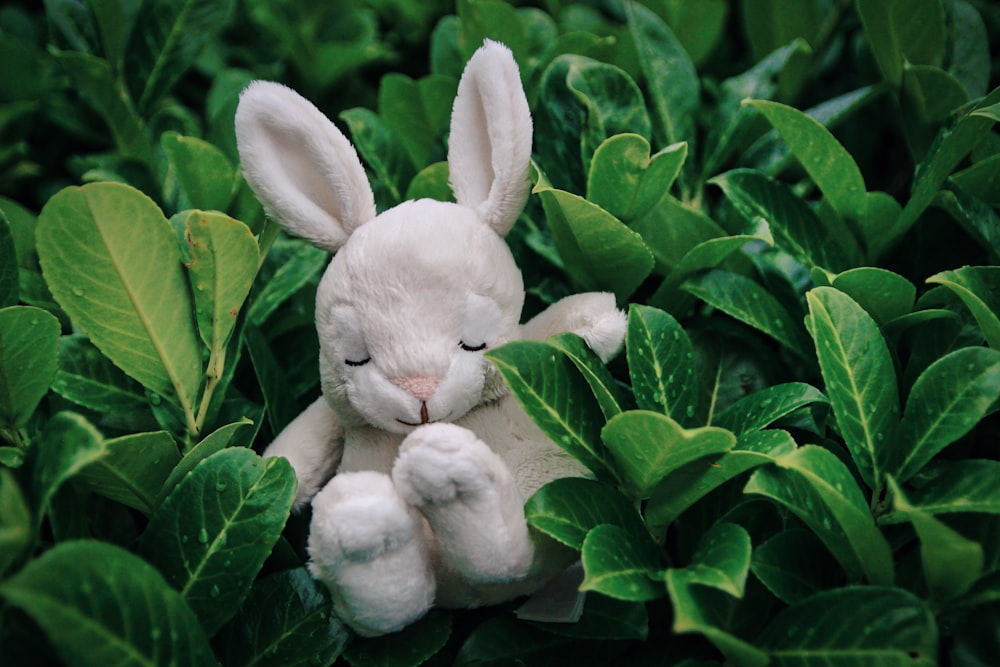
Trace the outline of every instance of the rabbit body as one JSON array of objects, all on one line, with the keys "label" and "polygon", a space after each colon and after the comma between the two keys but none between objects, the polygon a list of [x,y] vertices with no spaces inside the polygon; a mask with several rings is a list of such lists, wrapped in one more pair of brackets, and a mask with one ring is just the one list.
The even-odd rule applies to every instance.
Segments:
[{"label": "rabbit body", "polygon": [[611,294],[591,293],[565,298],[524,325],[519,324],[524,297],[523,279],[503,238],[519,214],[527,197],[531,123],[515,62],[506,47],[489,41],[471,59],[459,87],[452,119],[449,162],[457,202],[407,201],[376,216],[370,187],[351,144],[314,106],[279,84],[255,83],[243,93],[237,113],[237,138],[246,177],[269,213],[289,231],[335,253],[318,287],[316,302],[322,396],[279,434],[264,456],[286,456],[297,473],[297,506],[313,505],[309,539],[310,571],[331,589],[338,614],[361,634],[376,635],[399,630],[434,606],[463,607],[494,603],[533,591],[568,564],[567,550],[527,527],[523,502],[542,485],[559,477],[588,475],[586,469],[540,431],[509,393],[496,368],[485,359],[484,351],[520,337],[541,339],[563,331],[576,331],[605,360],[618,350],[626,323]]}]

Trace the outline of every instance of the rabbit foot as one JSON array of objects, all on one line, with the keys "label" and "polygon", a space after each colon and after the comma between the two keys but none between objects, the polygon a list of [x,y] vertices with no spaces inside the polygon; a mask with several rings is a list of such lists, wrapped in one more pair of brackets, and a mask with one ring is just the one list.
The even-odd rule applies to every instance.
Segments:
[{"label": "rabbit foot", "polygon": [[336,475],[314,499],[308,549],[311,560],[310,571],[332,591],[336,612],[360,634],[370,636],[396,631],[423,615],[432,606],[435,587],[428,549],[422,538],[420,516],[404,503],[386,475],[369,472]]}]

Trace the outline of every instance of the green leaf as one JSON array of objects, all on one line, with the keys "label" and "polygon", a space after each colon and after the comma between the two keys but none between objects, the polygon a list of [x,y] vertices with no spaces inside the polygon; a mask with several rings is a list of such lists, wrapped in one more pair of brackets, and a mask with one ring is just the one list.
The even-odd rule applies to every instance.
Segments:
[{"label": "green leaf", "polygon": [[693,349],[690,339],[679,323],[669,314],[651,307],[634,304],[629,308],[626,338],[626,353],[633,390],[639,408],[663,413],[683,424],[692,424],[696,414],[698,398]]},{"label": "green leaf", "polygon": [[405,199],[412,200],[426,198],[447,202],[454,202],[454,196],[449,183],[450,174],[447,162],[442,161],[431,164],[418,172],[410,182],[405,193]]},{"label": "green leaf", "polygon": [[586,379],[600,406],[605,418],[610,418],[621,412],[623,408],[631,407],[632,399],[613,376],[604,363],[579,335],[567,332],[549,338],[547,342],[562,351],[574,364],[582,376]]},{"label": "green leaf", "polygon": [[900,487],[892,479],[890,483],[894,510],[904,515],[911,522],[920,542],[920,552],[925,580],[932,598],[938,601],[948,601],[966,593],[984,572],[984,550],[980,544],[963,536],[929,514],[911,505]]},{"label": "green leaf", "polygon": [[571,360],[556,347],[542,342],[523,340],[506,344],[487,353],[487,358],[494,363],[520,404],[546,435],[589,468],[600,478],[613,479],[611,459],[600,438],[600,431],[605,423],[598,403],[586,382]]},{"label": "green leaf", "polygon": [[821,218],[787,186],[766,176],[760,172],[748,169],[736,169],[712,178],[709,182],[720,186],[726,196],[750,222],[760,218],[768,224],[776,245],[807,266],[818,266],[836,273],[862,264],[860,246],[844,221],[834,218]]},{"label": "green leaf", "polygon": [[714,425],[733,431],[738,436],[765,428],[773,423],[803,407],[817,403],[827,403],[828,399],[820,391],[808,384],[796,382],[791,382],[769,387],[751,394],[730,405],[718,415],[714,421]]},{"label": "green leaf", "polygon": [[672,472],[653,488],[645,510],[645,520],[654,534],[661,534],[685,511],[706,495],[726,483],[755,468],[774,461],[775,457],[794,449],[797,445],[786,431],[764,430],[739,437],[734,449],[717,458],[704,458],[685,465]]},{"label": "green leaf", "polygon": [[329,261],[330,254],[305,242],[295,240],[278,241],[271,253],[277,255],[274,250],[281,249],[290,249],[288,255],[281,254],[281,262],[275,272],[254,295],[248,313],[250,322],[258,326],[264,323],[275,310],[301,289],[311,280],[316,279]]},{"label": "green leaf", "polygon": [[689,573],[687,583],[711,587],[737,598],[743,598],[751,560],[751,539],[749,533],[740,525],[724,522],[720,522],[715,524],[703,534],[689,564],[685,568]]},{"label": "green leaf", "polygon": [[423,663],[445,646],[451,634],[451,615],[438,611],[432,611],[421,619],[398,632],[368,639],[355,637],[345,651],[344,657],[352,667],[407,667]]},{"label": "green leaf", "polygon": [[191,208],[220,211],[226,211],[235,194],[237,182],[237,172],[227,156],[217,147],[197,137],[183,136],[176,132],[170,131],[161,135],[161,145],[167,157],[171,176],[177,180],[181,195],[177,208],[182,210]]},{"label": "green leaf", "polygon": [[301,411],[293,390],[284,371],[283,364],[279,362],[260,327],[250,326],[245,331],[245,341],[260,390],[266,403],[266,412],[273,433],[278,433],[294,420]]},{"label": "green leaf", "polygon": [[955,121],[946,125],[939,134],[925,156],[917,166],[910,197],[892,228],[886,232],[886,247],[890,246],[907,232],[931,203],[954,168],[990,131],[996,120],[987,113],[975,113],[1000,102],[1000,88],[996,88]]},{"label": "green leaf", "polygon": [[[373,183],[377,201],[385,200],[384,207],[392,206],[402,201],[408,185],[415,175],[416,170],[403,146],[381,118],[370,110],[359,107],[343,111],[339,116],[346,124],[350,131],[353,142],[364,162],[374,173],[375,179]],[[379,197],[383,192],[385,197]]]},{"label": "green leaf", "polygon": [[958,296],[971,312],[982,330],[986,340],[991,348],[1000,349],[1000,299],[997,295],[1000,288],[1000,267],[984,266],[982,267],[965,267],[950,271],[943,271],[928,278],[927,282],[944,285]]},{"label": "green leaf", "polygon": [[104,453],[99,459],[83,468],[75,478],[89,489],[101,495],[139,510],[148,516],[152,513],[156,499],[165,481],[174,467],[181,460],[176,444],[166,431],[138,433],[104,441],[103,445]]},{"label": "green leaf", "polygon": [[926,666],[937,664],[937,624],[923,601],[903,589],[875,586],[849,586],[819,593],[784,610],[775,617],[758,639],[758,645],[768,651],[776,665],[849,664],[863,665]]},{"label": "green leaf", "polygon": [[141,112],[146,113],[165,96],[186,70],[191,66],[202,49],[226,23],[235,4],[234,0],[152,0],[143,4],[138,15],[127,47],[126,70],[132,94]]},{"label": "green leaf", "polygon": [[26,500],[13,474],[8,470],[0,467],[0,575],[4,574],[8,568],[18,559],[31,542],[31,517]]},{"label": "green leaf", "polygon": [[[239,421],[222,426],[207,436],[187,452],[175,466],[162,485],[154,505],[159,506],[185,476],[189,473],[203,460],[229,446],[240,446],[233,441],[237,439],[237,434],[244,434],[250,427],[254,426],[254,422],[245,418]],[[246,437],[246,445],[254,438]]]},{"label": "green leaf", "polygon": [[809,360],[812,356],[809,352],[809,341],[803,328],[771,293],[758,283],[739,274],[718,270],[688,279],[683,285],[684,289],[710,305],[772,337],[802,359]]},{"label": "green leaf", "polygon": [[[1000,469],[1000,462],[983,459],[966,459],[957,461],[941,461],[932,463],[911,479],[907,494],[908,506],[931,515],[973,512],[977,513],[1000,514],[1000,488],[996,483]],[[890,524],[908,520],[907,512],[896,511],[881,517],[880,523]]]},{"label": "green leaf", "polygon": [[193,407],[201,380],[202,349],[195,327],[192,298],[181,260],[180,248],[172,228],[152,200],[133,188],[116,183],[98,183],[65,189],[53,196],[42,210],[37,227],[38,253],[46,280],[60,305],[98,348],[120,368],[155,393],[175,403],[193,418]]},{"label": "green leaf", "polygon": [[656,125],[654,133],[663,145],[684,141],[692,142],[694,138],[695,114],[699,106],[700,88],[697,73],[689,56],[668,26],[651,10],[635,2],[629,2],[623,5],[630,32],[635,42],[640,65],[646,79]]},{"label": "green leaf", "polygon": [[596,526],[604,524],[641,528],[641,519],[634,506],[623,494],[610,484],[582,478],[561,478],[548,483],[532,495],[525,504],[525,517],[530,525],[562,543],[577,550],[581,549],[587,533]]},{"label": "green leaf", "polygon": [[940,65],[945,52],[946,36],[946,25],[944,8],[940,0],[923,0],[919,2],[907,2],[903,0],[856,0],[856,7],[870,47],[884,79],[893,86],[898,87],[901,83],[904,61],[922,64]]},{"label": "green leaf", "polygon": [[237,614],[220,632],[214,641],[220,648],[220,657],[224,664],[260,667],[304,667],[332,664],[347,645],[350,635],[343,623],[335,614],[328,589],[303,567],[276,573],[256,582]]},{"label": "green leaf", "polygon": [[820,287],[808,292],[809,313],[806,324],[814,340],[821,370],[839,429],[862,478],[871,489],[880,488],[887,464],[894,454],[893,446],[899,419],[899,402],[895,370],[885,341],[875,322],[856,302],[834,288]]},{"label": "green leaf", "polygon": [[587,199],[623,221],[628,222],[641,216],[654,206],[670,188],[677,177],[687,155],[687,144],[682,142],[668,146],[650,158],[650,143],[638,134],[624,133],[608,138],[594,152],[587,179]]},{"label": "green leaf", "polygon": [[985,416],[1000,397],[1000,350],[973,347],[957,350],[937,360],[920,375],[910,391],[900,428],[901,458],[893,476],[901,483],[907,481],[943,449],[966,434]]},{"label": "green leaf", "polygon": [[223,214],[194,211],[185,218],[186,237],[192,260],[186,265],[194,288],[194,300],[199,331],[204,342],[213,353],[224,351],[241,309],[256,276],[259,260],[258,246],[254,237],[246,225]]},{"label": "green leaf", "polygon": [[283,529],[294,498],[295,478],[290,466],[282,457],[264,460],[246,448],[230,448],[217,453],[201,462],[182,480],[156,509],[139,544],[139,552],[156,565],[192,608],[211,635],[235,613]]},{"label": "green leaf", "polygon": [[582,591],[595,591],[616,599],[642,602],[662,597],[665,593],[662,582],[657,577],[661,564],[661,556],[654,542],[645,533],[636,534],[622,527],[608,524],[602,524],[592,529],[587,535],[582,547],[581,555],[586,577],[580,587]]},{"label": "green leaf", "polygon": [[54,380],[58,365],[58,347],[60,327],[58,320],[46,311],[30,306],[12,306],[0,309],[0,428],[15,429],[25,426]]},{"label": "green leaf", "polygon": [[789,146],[792,152],[820,190],[831,207],[843,218],[859,220],[865,217],[867,207],[866,188],[863,176],[854,159],[848,152],[824,126],[804,113],[793,108],[776,102],[761,100],[749,100],[748,104],[760,111]]},{"label": "green leaf", "polygon": [[179,595],[169,587],[158,572],[142,559],[112,544],[93,541],[71,541],[55,546],[0,586],[0,595],[10,604],[23,610],[39,625],[66,664],[83,667],[105,667],[111,664],[145,665],[208,666],[216,663],[205,633],[197,619]]},{"label": "green leaf", "polygon": [[379,84],[378,105],[380,115],[391,132],[403,145],[414,167],[421,168],[430,162],[440,138],[447,130],[452,101],[455,97],[458,82],[453,77],[442,75],[430,75],[416,81],[402,74],[391,73],[382,77]]},{"label": "green leaf", "polygon": [[[579,640],[557,633],[548,631],[550,624],[543,630],[533,624],[519,622],[507,615],[502,614],[493,617],[478,625],[462,645],[454,662],[454,667],[505,667],[513,665],[612,664],[621,652],[620,642]],[[358,661],[354,667],[367,667],[371,663]],[[406,665],[417,664],[409,661]],[[568,626],[572,624],[558,624]]]},{"label": "green leaf", "polygon": [[902,83],[903,101],[903,108],[918,121],[925,124],[941,123],[957,108],[969,100],[969,95],[962,83],[950,74],[936,66],[906,64],[904,66]]},{"label": "green leaf", "polygon": [[141,386],[116,367],[83,335],[73,334],[59,337],[59,365],[51,389],[64,398],[102,414],[148,412],[149,408]]},{"label": "green leaf", "polygon": [[73,82],[73,87],[88,98],[103,118],[119,151],[126,157],[132,157],[148,164],[152,164],[153,148],[144,123],[137,112],[120,79],[116,77],[107,61],[85,53],[66,51],[56,54],[56,60],[66,71]]},{"label": "green leaf", "polygon": [[639,235],[609,213],[578,195],[544,186],[541,183],[532,190],[540,195],[552,236],[572,280],[584,290],[614,292],[619,301],[624,301],[633,293],[653,269],[653,256]]},{"label": "green leaf", "polygon": [[4,212],[0,208],[0,309],[17,304],[19,300],[19,279],[17,251],[13,234]]},{"label": "green leaf", "polygon": [[649,300],[648,304],[668,306],[676,303],[685,296],[680,290],[682,283],[688,278],[699,272],[719,267],[729,257],[743,248],[749,243],[763,241],[759,237],[747,235],[736,235],[710,239],[699,243],[686,252],[668,273],[654,295]]},{"label": "green leaf", "polygon": [[774,465],[757,469],[743,491],[749,494],[760,494],[772,499],[798,516],[826,546],[850,576],[865,576],[873,585],[891,584],[894,576],[892,556],[888,543],[877,528],[859,486],[844,464],[829,451],[813,445],[807,445],[775,458]]},{"label": "green leaf", "polygon": [[885,326],[890,321],[908,314],[912,311],[916,296],[916,287],[902,276],[887,270],[875,267],[860,267],[837,275],[830,284],[853,299],[881,326]]},{"label": "green leaf", "polygon": [[657,203],[642,216],[631,222],[630,228],[639,235],[652,253],[655,260],[655,272],[662,274],[666,274],[678,266],[688,253],[700,244],[726,235],[726,231],[712,219],[699,210],[667,193]]},{"label": "green leaf", "polygon": [[730,431],[715,427],[706,427],[686,429],[668,416],[655,412],[637,410],[620,414],[609,421],[602,431],[602,437],[612,455],[629,494],[635,499],[648,498],[652,490],[666,475],[684,465],[700,458],[720,455],[733,448],[737,439]]},{"label": "green leaf", "polygon": [[825,589],[833,588],[839,584],[841,576],[837,563],[816,536],[806,530],[792,528],[779,533],[754,549],[750,567],[755,576],[777,597],[785,603],[792,604],[803,600]]},{"label": "green leaf", "polygon": [[963,191],[967,192],[986,203],[995,206],[1000,204],[1000,154],[996,154],[981,160],[960,171],[956,172],[951,176],[951,180]]},{"label": "green leaf", "polygon": [[713,587],[701,585],[697,580],[697,575],[687,568],[674,568],[666,571],[664,576],[674,612],[672,629],[676,633],[699,633],[711,642],[726,658],[729,663],[750,667],[764,667],[768,662],[768,657],[758,649],[727,630],[733,599],[730,595]]}]

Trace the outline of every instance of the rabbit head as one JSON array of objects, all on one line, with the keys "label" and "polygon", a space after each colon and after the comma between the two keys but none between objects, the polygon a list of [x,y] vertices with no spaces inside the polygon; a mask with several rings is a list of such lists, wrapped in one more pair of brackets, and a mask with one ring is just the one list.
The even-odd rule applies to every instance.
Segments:
[{"label": "rabbit head", "polygon": [[242,94],[236,116],[238,148],[246,177],[270,217],[280,223],[287,231],[335,254],[319,285],[316,302],[316,323],[320,346],[320,368],[324,394],[345,422],[364,422],[392,432],[407,433],[423,423],[457,420],[481,402],[500,396],[505,389],[496,371],[483,356],[485,350],[517,337],[524,295],[522,277],[503,238],[519,216],[527,196],[532,127],[528,106],[512,54],[502,44],[487,41],[471,58],[460,82],[451,120],[448,161],[456,203],[425,200],[408,201],[377,215],[372,190],[353,146],[321,112],[294,91],[275,83],[254,82]]}]

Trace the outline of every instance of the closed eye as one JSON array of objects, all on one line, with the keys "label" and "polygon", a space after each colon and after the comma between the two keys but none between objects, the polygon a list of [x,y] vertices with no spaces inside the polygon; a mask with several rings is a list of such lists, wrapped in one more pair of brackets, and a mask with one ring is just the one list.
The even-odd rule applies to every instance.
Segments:
[{"label": "closed eye", "polygon": [[348,359],[345,359],[345,364],[352,367],[359,367],[364,365],[371,361],[370,356],[361,360],[356,361]]},{"label": "closed eye", "polygon": [[470,352],[475,352],[484,350],[487,346],[485,342],[479,345],[475,346],[471,346],[461,341],[460,341],[459,345],[462,350]]}]

